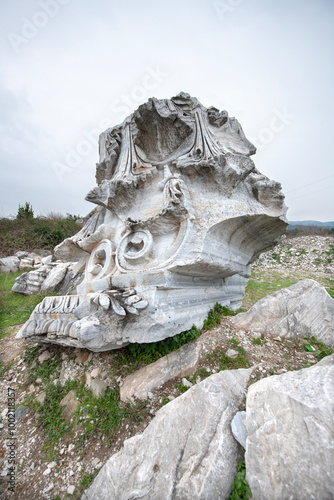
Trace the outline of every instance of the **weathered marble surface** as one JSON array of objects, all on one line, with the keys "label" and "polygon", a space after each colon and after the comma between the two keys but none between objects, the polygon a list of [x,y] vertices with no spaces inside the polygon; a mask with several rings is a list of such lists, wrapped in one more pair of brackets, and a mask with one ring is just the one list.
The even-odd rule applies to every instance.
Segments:
[{"label": "weathered marble surface", "polygon": [[90,487],[82,496],[82,500],[126,500],[130,499],[165,500],[208,500],[229,498],[238,463],[242,458],[241,448],[232,435],[230,427],[232,419],[244,399],[247,386],[252,370],[227,370],[213,375],[190,389],[184,394],[161,408],[143,433],[132,437],[124,442],[124,447],[107,461]]},{"label": "weathered marble surface", "polygon": [[275,292],[258,301],[250,310],[245,313],[240,314],[230,319],[238,328],[266,334],[288,338],[307,337],[317,336],[317,338],[329,346],[334,347],[334,300],[328,293],[324,287],[315,281],[310,279],[305,279],[287,288]]},{"label": "weathered marble surface", "polygon": [[201,328],[208,311],[217,301],[234,309],[240,308],[252,263],[260,253],[274,246],[286,229],[284,198],[280,185],[259,173],[250,157],[256,149],[246,138],[238,121],[213,107],[207,109],[187,94],[182,93],[171,99],[150,99],[121,124],[102,133],[99,140],[100,160],[96,169],[97,186],[89,192],[86,199],[97,205],[84,226],[74,237],[66,240],[55,249],[55,257],[65,262],[78,262],[84,273],[84,278],[70,302],[66,297],[45,300],[34,312],[18,336],[37,341],[60,343],[100,351],[121,347],[131,342],[154,342],[188,329],[194,324]]},{"label": "weathered marble surface", "polygon": [[312,367],[276,376],[267,377],[250,386],[247,394],[246,423],[248,434],[246,444],[246,477],[255,500],[310,499],[319,499],[326,500],[333,499],[334,489],[334,425],[333,421],[334,409],[334,355],[330,355]]}]

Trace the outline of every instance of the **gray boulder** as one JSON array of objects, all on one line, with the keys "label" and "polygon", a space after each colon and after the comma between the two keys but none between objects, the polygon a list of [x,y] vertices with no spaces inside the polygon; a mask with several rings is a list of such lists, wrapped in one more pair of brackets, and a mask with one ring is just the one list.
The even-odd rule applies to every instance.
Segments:
[{"label": "gray boulder", "polygon": [[165,406],[157,412],[156,416],[143,433],[125,441],[123,449],[108,460],[89,489],[82,495],[84,500],[102,500],[139,498],[152,500],[185,499],[228,499],[238,463],[242,456],[241,449],[233,437],[230,428],[231,421],[244,397],[251,370],[223,371],[208,378]]},{"label": "gray boulder", "polygon": [[250,386],[247,396],[246,421],[248,433],[246,453],[246,477],[252,491],[254,500],[280,500],[285,499],[302,500],[306,499],[325,500],[334,499],[334,419],[334,355],[325,358],[313,367],[266,378]]},{"label": "gray boulder", "polygon": [[270,335],[289,338],[317,336],[317,338],[326,344],[334,347],[334,301],[323,286],[311,279],[305,279],[287,288],[278,291],[258,301],[248,312],[237,315],[232,320],[237,327],[254,332],[258,332]]},{"label": "gray boulder", "polygon": [[11,257],[7,257],[0,259],[0,273],[17,272],[19,268],[20,263],[20,259],[16,256],[9,256]]}]

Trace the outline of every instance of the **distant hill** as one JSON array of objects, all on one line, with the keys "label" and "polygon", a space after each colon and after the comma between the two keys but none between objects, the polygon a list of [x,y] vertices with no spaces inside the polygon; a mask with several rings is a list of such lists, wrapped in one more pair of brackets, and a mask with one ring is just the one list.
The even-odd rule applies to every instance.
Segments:
[{"label": "distant hill", "polygon": [[334,221],[327,222],[323,222],[312,220],[305,220],[301,221],[289,221],[289,229],[293,229],[294,227],[301,226],[306,226],[310,227],[311,226],[320,227],[328,229],[334,228]]}]

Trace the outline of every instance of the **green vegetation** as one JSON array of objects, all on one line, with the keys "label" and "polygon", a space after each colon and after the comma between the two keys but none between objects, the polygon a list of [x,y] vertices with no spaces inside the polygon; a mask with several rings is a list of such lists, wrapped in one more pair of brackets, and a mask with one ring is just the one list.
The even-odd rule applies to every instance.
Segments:
[{"label": "green vegetation", "polygon": [[80,217],[67,214],[66,218],[59,214],[51,214],[47,217],[34,217],[33,209],[28,202],[24,205],[19,207],[16,218],[0,218],[0,256],[5,256],[12,255],[19,250],[26,251],[30,251],[38,249],[50,249],[60,243],[66,238],[70,237],[80,230],[80,226],[76,222]]},{"label": "green vegetation", "polygon": [[79,443],[82,444],[93,435],[104,436],[112,438],[116,430],[120,425],[124,418],[138,423],[144,420],[147,416],[146,401],[139,401],[136,405],[129,401],[125,403],[120,402],[119,388],[112,389],[107,388],[105,395],[98,398],[95,397],[90,389],[85,388],[83,382],[79,387],[77,394],[80,404],[80,409],[78,415],[79,419],[82,421],[83,431],[79,439]]},{"label": "green vegetation", "polygon": [[28,202],[26,202],[24,206],[19,205],[19,207],[16,218],[19,219],[32,219],[34,218],[34,214],[33,209],[30,203]]},{"label": "green vegetation", "polygon": [[251,278],[249,279],[243,304],[243,308],[247,310],[259,300],[268,295],[278,290],[291,286],[301,280],[308,278],[316,280],[325,287],[330,295],[334,298],[334,281],[332,278],[328,278],[323,275],[314,275],[314,273],[302,272],[296,272],[292,275],[288,276],[278,271],[270,270],[270,274],[264,270],[258,269],[253,269]]},{"label": "green vegetation", "polygon": [[200,336],[201,332],[194,324],[191,329],[158,342],[137,344],[135,343],[128,345],[128,350],[132,357],[145,364],[149,364],[166,355],[176,350],[186,343],[196,339]]},{"label": "green vegetation", "polygon": [[305,350],[312,352],[315,352],[316,357],[318,361],[319,361],[325,357],[330,355],[334,353],[334,350],[330,347],[325,345],[325,344],[318,340],[316,336],[312,336],[310,339],[304,338],[310,342],[310,344],[305,344]]},{"label": "green vegetation", "polygon": [[183,393],[187,391],[190,387],[187,386],[181,383],[175,383],[175,387],[180,390],[181,393]]},{"label": "green vegetation", "polygon": [[41,405],[37,402],[32,403],[33,409],[38,410],[38,422],[47,436],[47,440],[45,450],[52,452],[54,446],[57,442],[71,428],[66,423],[62,415],[63,408],[60,404],[60,401],[65,397],[67,393],[77,385],[77,381],[67,381],[64,386],[57,384],[50,383],[45,387],[46,396],[43,405]]},{"label": "green vegetation", "polygon": [[15,282],[15,278],[19,276],[22,272],[16,273],[4,273],[0,274],[0,338],[6,334],[6,328],[8,334],[8,327],[23,323],[27,321],[35,307],[44,298],[45,294],[26,296],[11,292],[11,289]]},{"label": "green vegetation", "polygon": [[34,384],[38,378],[44,382],[48,382],[52,378],[54,379],[58,377],[60,373],[62,361],[60,350],[50,359],[42,363],[38,363],[35,361],[38,356],[39,350],[39,346],[26,349],[23,358],[26,363],[29,367],[29,374],[27,382],[29,384]]},{"label": "green vegetation", "polygon": [[239,462],[238,467],[238,471],[235,478],[232,486],[232,490],[231,494],[229,498],[231,500],[247,500],[252,498],[251,490],[246,479],[246,466],[245,462]]},{"label": "green vegetation", "polygon": [[248,368],[250,365],[249,361],[247,359],[247,354],[244,348],[240,347],[234,347],[235,350],[239,352],[239,354],[237,358],[230,358],[227,354],[223,352],[221,355],[220,359],[221,363],[220,367],[220,371],[228,369]]},{"label": "green vegetation", "polygon": [[253,344],[258,345],[262,345],[262,342],[260,338],[253,338],[252,341]]}]

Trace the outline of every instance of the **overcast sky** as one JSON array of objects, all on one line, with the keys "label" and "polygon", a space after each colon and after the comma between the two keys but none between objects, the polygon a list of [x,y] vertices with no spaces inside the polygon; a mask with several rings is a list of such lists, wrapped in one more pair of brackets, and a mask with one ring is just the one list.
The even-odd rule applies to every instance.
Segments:
[{"label": "overcast sky", "polygon": [[202,104],[225,109],[239,120],[246,135],[259,149],[253,159],[261,173],[282,183],[290,220],[314,219],[323,221],[334,220],[333,120],[334,0],[61,0],[0,0],[1,51],[0,56],[0,163],[1,173],[0,196],[0,216],[16,215],[19,203],[31,202],[36,215],[56,212],[86,215],[94,206],[83,199],[95,183],[95,165],[98,160],[97,133],[120,122],[150,97],[170,98],[182,90],[196,96]]}]

